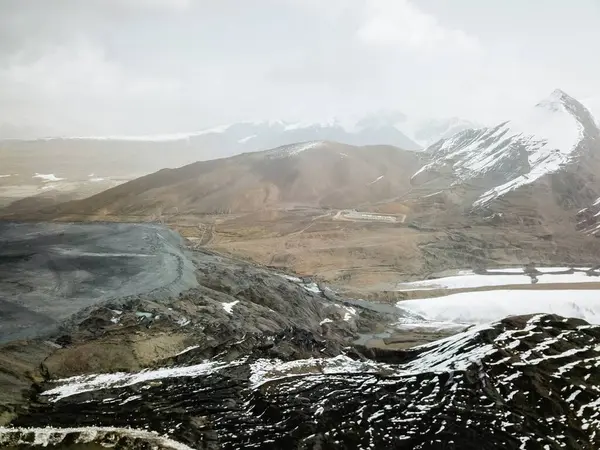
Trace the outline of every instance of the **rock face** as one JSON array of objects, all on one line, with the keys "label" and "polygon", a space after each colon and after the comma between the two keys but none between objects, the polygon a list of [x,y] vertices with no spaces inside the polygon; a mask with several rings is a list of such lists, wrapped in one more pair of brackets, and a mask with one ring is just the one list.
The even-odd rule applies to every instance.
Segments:
[{"label": "rock face", "polygon": [[[378,448],[418,449],[597,449],[600,445],[598,409],[600,402],[600,327],[577,320],[545,315],[509,318],[494,324],[475,327],[451,337],[405,351],[370,351],[350,348],[334,356],[326,343],[313,335],[290,329],[256,346],[245,356],[231,360],[197,361],[193,349],[179,356],[173,365],[143,372],[80,376],[41,386],[30,411],[13,421],[15,427],[91,427],[100,431],[105,427],[144,429],[157,432],[166,438],[194,448],[331,449]],[[275,350],[290,341],[313,357],[306,359],[283,357]],[[10,433],[0,431],[0,440],[4,445],[22,442],[23,436],[40,431],[18,429]]]}]

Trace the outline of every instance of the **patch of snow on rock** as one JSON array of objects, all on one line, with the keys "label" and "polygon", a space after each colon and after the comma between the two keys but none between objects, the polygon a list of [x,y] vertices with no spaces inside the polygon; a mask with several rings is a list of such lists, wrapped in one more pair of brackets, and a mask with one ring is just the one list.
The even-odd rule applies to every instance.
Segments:
[{"label": "patch of snow on rock", "polygon": [[55,402],[64,398],[82,393],[91,391],[129,386],[139,383],[166,378],[183,377],[188,377],[206,375],[223,368],[238,365],[241,361],[230,363],[212,361],[185,367],[170,367],[131,373],[120,372],[105,374],[97,374],[77,376],[59,380],[56,382],[60,385],[41,394],[50,397],[51,401]]},{"label": "patch of snow on rock", "polygon": [[251,387],[255,388],[271,380],[295,376],[301,374],[312,375],[316,372],[320,374],[345,373],[372,372],[377,372],[389,366],[369,360],[361,361],[357,361],[342,354],[332,358],[313,358],[283,362],[277,359],[260,359],[251,364],[251,375],[249,379]]},{"label": "patch of snow on rock", "polygon": [[176,356],[178,356],[184,354],[197,348],[199,348],[198,344],[193,346],[190,346],[186,348],[180,352],[175,355]]},{"label": "patch of snow on rock", "polygon": [[303,285],[304,289],[308,291],[313,293],[320,294],[321,292],[320,288],[318,287],[317,283],[314,282]]},{"label": "patch of snow on rock", "polygon": [[235,300],[235,301],[227,303],[227,302],[222,302],[223,308],[228,314],[232,314],[233,308],[235,305],[239,303],[239,300]]}]

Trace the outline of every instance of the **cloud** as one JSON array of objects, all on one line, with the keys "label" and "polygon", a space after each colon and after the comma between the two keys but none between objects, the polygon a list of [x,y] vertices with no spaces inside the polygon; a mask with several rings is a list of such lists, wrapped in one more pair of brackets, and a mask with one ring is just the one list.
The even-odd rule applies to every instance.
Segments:
[{"label": "cloud", "polygon": [[84,40],[78,40],[67,46],[61,45],[52,45],[32,53],[25,51],[14,54],[8,60],[4,68],[0,68],[0,85],[11,88],[0,92],[0,103],[13,105],[11,109],[0,109],[0,122],[14,123],[15,118],[21,118],[24,123],[37,122],[54,129],[75,127],[86,125],[81,119],[87,117],[96,117],[95,127],[99,129],[103,125],[114,125],[114,120],[122,117],[121,112],[126,110],[128,104],[150,98],[157,102],[176,96],[179,87],[176,79],[154,78],[127,71],[121,66],[108,59],[103,48]]},{"label": "cloud", "polygon": [[447,28],[441,25],[435,17],[424,12],[407,0],[369,0],[366,5],[366,19],[358,31],[358,38],[368,44],[391,46],[395,46],[422,51],[428,51],[453,49],[463,51],[472,51],[480,49],[480,45],[477,39],[461,30]]},{"label": "cloud", "polygon": [[[193,0],[128,0],[128,4],[129,3],[135,6],[149,7],[156,8],[181,9],[185,9],[191,6]],[[119,0],[114,3],[122,3],[122,0]]]},{"label": "cloud", "polygon": [[80,40],[68,46],[50,46],[44,50],[39,58],[31,58],[26,52],[13,55],[9,60],[9,64],[4,70],[0,70],[0,75],[3,85],[19,86],[31,95],[41,96],[47,99],[79,96],[92,97],[142,95],[150,94],[172,94],[177,87],[176,80],[151,78],[130,73],[108,59],[102,48],[84,40]]},{"label": "cloud", "polygon": [[333,117],[359,117],[381,109],[400,110],[411,116],[460,116],[487,124],[511,117],[511,111],[534,103],[558,86],[576,97],[597,97],[600,66],[589,54],[589,46],[581,44],[600,40],[597,0],[586,0],[567,10],[554,3],[497,2],[493,5],[474,0],[137,0],[59,0],[1,0],[0,5],[0,123],[55,129],[60,134],[150,134],[192,130],[243,120],[277,119],[297,121],[322,121]]}]

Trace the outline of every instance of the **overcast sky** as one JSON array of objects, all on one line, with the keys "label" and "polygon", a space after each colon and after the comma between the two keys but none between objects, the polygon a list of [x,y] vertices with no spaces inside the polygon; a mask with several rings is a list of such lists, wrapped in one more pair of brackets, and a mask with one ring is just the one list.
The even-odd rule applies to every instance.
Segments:
[{"label": "overcast sky", "polygon": [[399,110],[408,115],[434,117],[458,116],[483,123],[494,123],[539,100],[558,87],[592,107],[600,102],[600,1],[589,0],[299,0],[0,0],[0,126],[27,127],[42,133],[87,135],[158,133],[196,130],[233,121],[269,119],[322,121],[337,117],[345,121],[378,110]]}]

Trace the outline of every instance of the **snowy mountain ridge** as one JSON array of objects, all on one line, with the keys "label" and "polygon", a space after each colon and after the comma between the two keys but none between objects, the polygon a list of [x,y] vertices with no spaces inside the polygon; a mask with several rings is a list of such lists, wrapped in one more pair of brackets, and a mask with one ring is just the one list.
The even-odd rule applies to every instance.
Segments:
[{"label": "snowy mountain ridge", "polygon": [[[320,123],[299,122],[295,123],[276,120],[268,121],[248,121],[229,124],[197,131],[149,135],[124,135],[48,137],[37,139],[25,139],[26,143],[33,142],[42,144],[73,143],[95,145],[99,144],[112,145],[147,143],[186,147],[192,150],[196,148],[203,150],[210,149],[211,159],[231,156],[242,153],[260,151],[308,141],[329,141],[358,146],[369,145],[391,145],[407,150],[422,150],[423,147],[409,138],[395,127],[369,127],[358,129],[344,126],[337,120]],[[21,140],[9,139],[16,142]]]},{"label": "snowy mountain ridge", "polygon": [[598,135],[598,129],[590,112],[579,102],[562,91],[557,89],[547,98],[542,101],[520,118],[502,123],[493,128],[471,129],[463,131],[447,139],[440,141],[426,149],[432,160],[413,175],[413,181],[417,183],[427,175],[431,178],[437,173],[452,171],[455,178],[454,185],[466,182],[483,182],[491,186],[474,203],[475,207],[484,206],[496,198],[527,184],[532,183],[545,175],[559,171],[577,157],[579,145],[587,135]]},{"label": "snowy mountain ridge", "polygon": [[242,121],[194,131],[141,135],[128,135],[52,136],[33,139],[0,139],[8,141],[36,141],[45,142],[76,141],[80,142],[131,143],[140,142],[161,143],[206,144],[223,150],[223,156],[229,156],[238,153],[263,150],[302,142],[320,140],[335,141],[352,145],[392,145],[408,150],[420,150],[441,139],[468,128],[472,128],[476,124],[459,118],[439,119],[409,117],[399,112],[368,115],[355,122],[344,123],[336,119],[319,122],[292,122],[281,120]]}]

